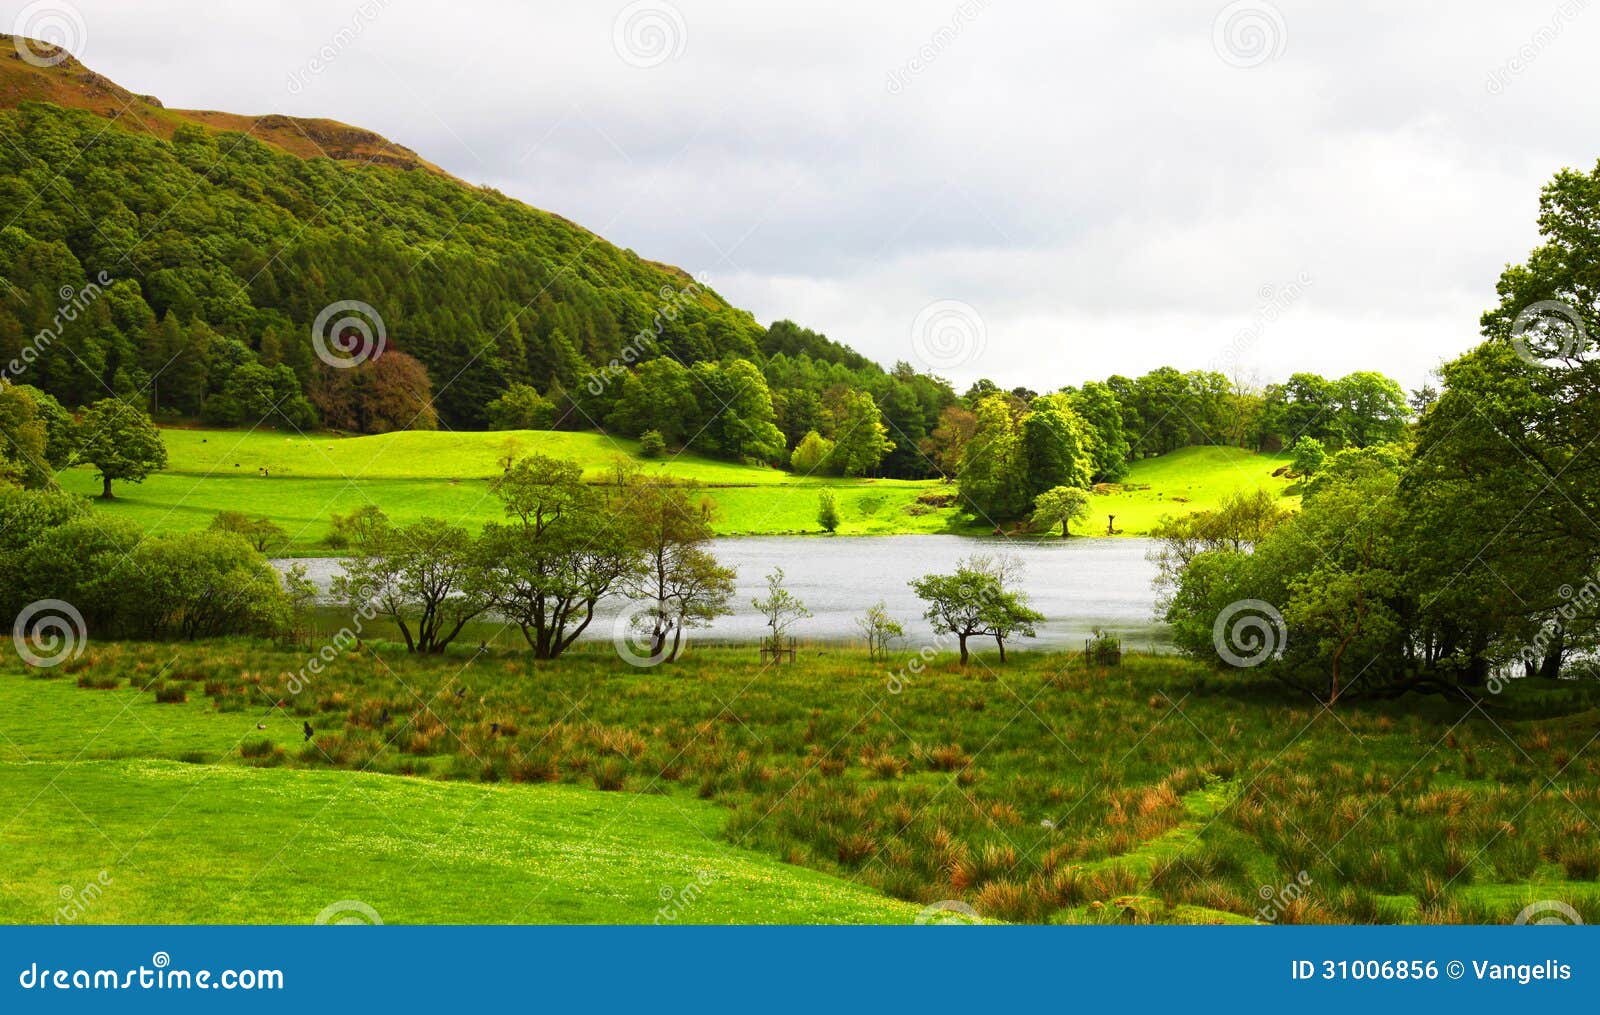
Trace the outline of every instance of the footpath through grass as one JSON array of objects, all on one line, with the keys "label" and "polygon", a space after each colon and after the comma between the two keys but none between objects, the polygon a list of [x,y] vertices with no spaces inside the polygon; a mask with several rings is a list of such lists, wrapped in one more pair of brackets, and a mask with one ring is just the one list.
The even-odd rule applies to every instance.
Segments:
[{"label": "footpath through grass", "polygon": [[[984,652],[964,671],[944,656],[922,669],[872,663],[855,651],[805,652],[795,664],[758,666],[745,651],[697,648],[679,664],[640,670],[620,664],[607,645],[583,645],[555,664],[495,651],[419,659],[374,642],[343,654],[294,694],[308,652],[228,642],[195,646],[96,645],[43,681],[0,667],[0,745],[12,740],[4,802],[13,819],[0,868],[25,917],[62,885],[127,851],[143,860],[133,913],[238,913],[243,901],[279,915],[372,892],[408,919],[654,919],[647,890],[686,884],[700,873],[739,890],[706,889],[690,919],[899,919],[936,900],[963,899],[987,918],[1011,921],[1509,922],[1528,902],[1557,899],[1599,918],[1600,839],[1588,815],[1600,813],[1600,695],[1593,684],[1520,682],[1480,707],[1438,698],[1343,704],[1333,713],[1239,675],[1222,676],[1180,659],[1129,656],[1118,669],[1087,668],[1078,656],[1020,652],[1006,668]],[[790,896],[784,911],[757,886],[788,875]],[[175,889],[152,873],[163,864],[178,873]],[[459,874],[485,879],[470,891],[453,882]]]},{"label": "footpath through grass", "polygon": [[[162,431],[169,450],[169,468],[139,484],[115,484],[116,500],[96,507],[158,533],[204,528],[218,512],[228,510],[269,517],[289,533],[289,544],[273,551],[308,556],[326,552],[331,517],[376,504],[400,524],[431,515],[475,527],[502,516],[488,485],[506,454],[540,453],[582,462],[590,479],[602,482],[620,454],[639,467],[689,481],[715,505],[715,530],[722,535],[818,534],[818,499],[823,488],[833,490],[839,504],[842,535],[987,533],[991,527],[964,517],[955,509],[955,486],[938,481],[798,477],[782,470],[723,462],[691,454],[658,461],[639,458],[637,441],[591,433],[532,431],[476,433],[412,432],[353,438],[258,431],[170,428]],[[1287,480],[1272,475],[1288,458],[1227,448],[1197,447],[1134,463],[1124,482],[1102,489],[1092,502],[1090,518],[1076,528],[1084,535],[1105,535],[1109,514],[1122,535],[1145,535],[1163,516],[1212,507],[1234,490],[1274,489],[1294,500]],[[60,477],[64,487],[89,496],[100,488],[89,468],[76,468]]]}]

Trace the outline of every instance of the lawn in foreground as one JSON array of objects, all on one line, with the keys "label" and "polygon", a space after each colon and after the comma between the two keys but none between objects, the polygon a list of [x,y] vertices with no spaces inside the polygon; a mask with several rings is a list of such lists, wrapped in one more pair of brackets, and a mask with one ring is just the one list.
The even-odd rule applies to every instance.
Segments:
[{"label": "lawn in foreground", "polygon": [[[420,776],[501,794],[509,783],[558,783],[645,806],[722,805],[705,831],[718,841],[855,882],[916,906],[959,898],[989,918],[1013,921],[1237,921],[1255,918],[1270,895],[1273,922],[1509,922],[1529,902],[1558,899],[1591,914],[1600,900],[1600,845],[1587,815],[1600,811],[1600,759],[1588,753],[1600,730],[1595,684],[1520,682],[1479,706],[1428,696],[1319,708],[1251,674],[1218,674],[1181,659],[1129,656],[1119,668],[1094,668],[1067,654],[1019,653],[1003,668],[985,651],[965,670],[946,657],[912,668],[905,657],[876,665],[854,650],[805,651],[794,665],[758,666],[748,652],[697,647],[680,663],[647,670],[621,665],[606,645],[585,645],[553,664],[498,650],[418,659],[371,641],[335,661],[297,694],[285,679],[307,655],[242,641],[190,646],[100,644],[63,668],[48,694],[191,698],[189,705],[146,705],[207,723],[243,718],[249,725],[236,763],[292,773]],[[183,819],[174,839],[212,835],[187,826],[222,819],[202,812]],[[31,844],[14,869],[32,870],[55,846]],[[266,713],[271,742],[247,739]],[[310,745],[293,735],[303,721],[315,728]],[[106,691],[73,688],[70,682],[118,685]],[[453,841],[425,821],[431,843]]]},{"label": "lawn in foreground", "polygon": [[[476,785],[366,773],[247,767],[240,744],[298,743],[300,726],[281,711],[219,712],[199,703],[159,704],[135,688],[83,690],[68,680],[37,680],[7,671],[0,681],[0,922],[15,923],[309,923],[334,904],[357,900],[389,923],[713,922],[911,922],[918,909],[850,883],[732,846],[718,835],[725,816],[717,808],[692,798],[608,793],[571,786]],[[347,906],[334,919],[359,914]]]}]

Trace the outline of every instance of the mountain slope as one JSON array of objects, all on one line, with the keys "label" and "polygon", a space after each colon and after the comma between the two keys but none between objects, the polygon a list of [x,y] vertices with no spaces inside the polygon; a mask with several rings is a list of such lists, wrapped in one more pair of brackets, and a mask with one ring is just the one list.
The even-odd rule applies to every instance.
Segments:
[{"label": "mountain slope", "polygon": [[[8,210],[0,237],[0,367],[34,347],[32,359],[7,374],[75,405],[114,391],[147,394],[158,413],[226,421],[229,409],[261,403],[286,417],[324,371],[308,334],[324,307],[356,300],[380,316],[388,347],[416,357],[428,370],[441,419],[452,427],[481,425],[486,404],[514,381],[569,391],[591,384],[593,371],[619,357],[669,353],[685,362],[756,354],[764,328],[677,268],[650,262],[560,217],[461,182],[376,134],[331,121],[169,110],[67,59],[46,68],[19,59],[7,36],[0,53],[0,206]],[[63,302],[75,305],[69,321],[58,320]]]}]

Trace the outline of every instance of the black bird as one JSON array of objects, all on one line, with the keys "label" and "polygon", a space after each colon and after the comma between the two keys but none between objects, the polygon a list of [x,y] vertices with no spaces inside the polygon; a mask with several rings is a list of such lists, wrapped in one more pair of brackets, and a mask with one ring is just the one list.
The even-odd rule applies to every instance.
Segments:
[{"label": "black bird", "polygon": [[390,719],[390,714],[388,708],[384,707],[381,712],[379,719],[380,725],[387,725]]},{"label": "black bird", "polygon": [[500,731],[500,724],[497,722],[491,722],[491,731],[493,735],[498,735]]},{"label": "black bird", "polygon": [[464,698],[466,691],[464,687],[457,690],[455,695],[458,700]]},{"label": "black bird", "polygon": [[303,722],[303,730],[305,741],[309,742],[312,738],[315,732],[309,722]]}]

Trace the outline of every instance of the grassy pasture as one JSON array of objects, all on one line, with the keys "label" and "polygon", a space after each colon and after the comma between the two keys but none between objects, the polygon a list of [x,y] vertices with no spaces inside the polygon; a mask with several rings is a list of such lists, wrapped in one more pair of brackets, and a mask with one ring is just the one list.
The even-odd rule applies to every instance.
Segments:
[{"label": "grassy pasture", "polygon": [[[297,695],[285,683],[307,654],[230,641],[200,646],[101,645],[40,681],[13,662],[0,669],[0,753],[8,827],[1,859],[8,919],[35,919],[49,892],[106,866],[133,839],[140,870],[178,876],[129,877],[128,910],[106,911],[105,919],[307,919],[328,902],[359,897],[393,920],[651,920],[659,904],[648,893],[708,873],[715,884],[779,884],[786,904],[754,887],[704,892],[689,920],[902,920],[933,901],[963,899],[991,920],[1072,922],[1240,922],[1259,918],[1267,899],[1272,922],[1508,922],[1528,902],[1558,899],[1591,916],[1600,902],[1599,760],[1587,751],[1600,732],[1600,694],[1587,685],[1520,683],[1478,709],[1436,698],[1342,705],[1336,714],[1175,658],[1129,657],[1120,669],[1091,669],[1069,655],[1019,653],[1005,669],[983,654],[965,672],[943,657],[890,690],[888,669],[851,650],[805,654],[795,666],[760,667],[744,652],[698,647],[679,665],[642,670],[621,665],[606,645],[582,646],[560,662],[539,665],[518,652],[414,659],[376,642],[340,656]],[[529,878],[544,890],[530,908]]]},{"label": "grassy pasture", "polygon": [[[402,433],[356,438],[290,435],[274,432],[169,428],[162,431],[169,450],[169,468],[138,485],[117,484],[115,500],[98,507],[158,533],[204,528],[218,511],[235,510],[270,517],[289,533],[289,554],[325,554],[330,517],[374,503],[403,523],[429,514],[475,526],[501,517],[488,485],[504,454],[536,452],[582,462],[590,479],[602,481],[620,454],[646,469],[691,482],[717,506],[715,527],[722,536],[818,533],[817,500],[824,487],[835,491],[842,518],[842,535],[989,531],[959,515],[952,505],[955,486],[935,481],[798,477],[784,471],[685,455],[660,461],[640,460],[636,441],[590,433],[531,431],[491,433]],[[1270,474],[1287,461],[1283,455],[1258,455],[1233,449],[1195,447],[1135,463],[1125,481],[1094,498],[1091,517],[1078,529],[1085,534],[1104,534],[1108,514],[1124,535],[1143,535],[1163,516],[1213,506],[1234,489],[1289,489],[1287,481]],[[78,467],[61,476],[64,487],[87,495],[100,491],[90,470]]]}]

